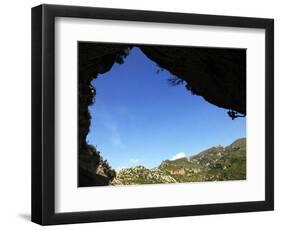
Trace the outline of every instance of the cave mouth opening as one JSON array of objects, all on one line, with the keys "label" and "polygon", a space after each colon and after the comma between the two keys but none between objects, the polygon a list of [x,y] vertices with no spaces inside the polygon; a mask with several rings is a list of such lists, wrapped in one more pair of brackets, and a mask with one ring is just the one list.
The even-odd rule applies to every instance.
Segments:
[{"label": "cave mouth opening", "polygon": [[[191,93],[186,90],[186,85],[184,81],[171,74],[146,57],[138,47],[132,47],[124,59],[115,63],[109,71],[99,75],[91,81],[91,86],[95,92],[94,103],[89,108],[91,117],[90,130],[87,137],[87,143],[94,146],[101,152],[103,156],[114,169],[124,168],[134,166],[141,164],[146,167],[151,168],[160,163],[159,159],[163,150],[155,153],[158,159],[151,157],[150,162],[144,162],[139,159],[140,152],[132,154],[138,149],[147,152],[156,147],[150,145],[149,148],[133,142],[132,140],[141,140],[147,144],[150,138],[154,138],[154,142],[161,143],[161,139],[165,142],[164,138],[168,136],[156,139],[156,134],[180,125],[183,117],[177,120],[169,121],[172,117],[173,111],[183,114],[188,114],[190,105],[198,102],[202,104],[206,103],[201,97],[196,100],[191,99]],[[127,145],[126,141],[131,143],[130,149]],[[122,137],[125,132],[125,137]],[[165,159],[163,155],[162,160]],[[114,155],[119,157],[113,157]],[[154,136],[152,135],[153,130]]]},{"label": "cave mouth opening", "polygon": [[[159,62],[156,62],[150,58],[150,54],[155,52],[159,54],[163,53],[166,47],[160,47],[160,51],[164,48],[163,52],[159,52],[159,47],[156,47],[156,52],[153,46],[141,46],[137,45],[133,46],[123,45],[115,47],[115,44],[105,44],[106,49],[101,49],[103,50],[95,53],[100,55],[83,55],[84,51],[89,52],[94,45],[89,43],[81,46],[87,46],[83,48],[79,47],[79,139],[80,143],[79,158],[79,186],[90,186],[88,182],[81,182],[80,174],[81,169],[85,171],[80,163],[85,161],[85,153],[91,156],[91,166],[94,170],[90,170],[92,174],[96,173],[100,164],[96,164],[93,168],[93,161],[97,162],[101,162],[104,166],[108,168],[107,177],[114,177],[114,172],[111,172],[111,168],[106,160],[102,159],[100,152],[92,144],[88,144],[87,137],[89,135],[90,131],[92,116],[89,105],[93,107],[99,101],[95,99],[98,97],[98,92],[95,87],[91,84],[102,79],[106,79],[105,75],[110,74],[116,63],[127,65],[127,55],[130,59],[130,53],[134,50],[139,50],[139,52],[146,56],[145,59],[151,63],[157,63],[158,67],[154,66],[155,75],[160,75],[164,72],[169,74],[170,83],[176,85],[181,84],[185,85],[185,94],[187,89],[196,94],[201,96],[205,99],[204,103],[212,101],[212,99],[207,99],[197,89],[195,84],[187,84],[186,78],[178,78],[176,74],[178,68],[174,69],[167,65],[168,68],[163,68],[166,62],[165,57],[159,56]],[[104,178],[95,178],[95,184],[100,185],[108,184],[108,181],[103,181]],[[236,109],[223,107],[234,112],[234,116],[238,113]],[[87,178],[93,181],[88,169]],[[196,53],[192,47],[190,51],[196,57]],[[168,49],[168,53],[175,53],[177,52],[169,50],[170,46]],[[211,71],[219,71],[212,66]],[[93,48],[99,50],[97,45]],[[212,54],[207,52],[207,56]],[[221,89],[221,84],[217,87]],[[205,68],[204,71],[210,71]],[[104,55],[99,54],[104,52]],[[178,47],[174,47],[173,48],[178,49]],[[133,158],[132,158],[132,160],[138,160]]]}]

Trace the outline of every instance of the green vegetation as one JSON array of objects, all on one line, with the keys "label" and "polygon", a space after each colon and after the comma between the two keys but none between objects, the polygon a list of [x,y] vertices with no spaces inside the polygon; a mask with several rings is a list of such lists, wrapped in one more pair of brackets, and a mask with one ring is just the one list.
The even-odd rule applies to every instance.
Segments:
[{"label": "green vegetation", "polygon": [[116,175],[111,184],[115,185],[142,184],[170,183],[185,182],[215,181],[238,180],[246,180],[246,138],[242,138],[235,141],[230,145],[226,147],[221,146],[213,147],[193,156],[186,158],[186,157],[174,160],[168,160],[164,161],[157,167],[152,169],[148,169],[142,166],[140,166],[119,170]]}]

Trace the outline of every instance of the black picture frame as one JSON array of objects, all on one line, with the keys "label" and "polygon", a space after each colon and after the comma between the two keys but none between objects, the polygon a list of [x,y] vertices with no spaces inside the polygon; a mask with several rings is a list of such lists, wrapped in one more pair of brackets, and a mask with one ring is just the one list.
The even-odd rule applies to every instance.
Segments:
[{"label": "black picture frame", "polygon": [[[73,6],[51,5],[41,5],[32,8],[32,207],[31,211],[33,222],[43,225],[65,224],[91,222],[170,217],[230,213],[274,210],[274,204],[274,20],[270,19],[192,14],[118,9]],[[54,41],[55,31],[55,17],[62,17],[117,20],[162,23],[185,24],[219,26],[247,28],[258,28],[265,29],[265,98],[265,121],[266,125],[265,132],[265,201],[211,204],[164,207],[98,211],[55,213],[55,90],[55,67],[54,63],[55,51]]]}]

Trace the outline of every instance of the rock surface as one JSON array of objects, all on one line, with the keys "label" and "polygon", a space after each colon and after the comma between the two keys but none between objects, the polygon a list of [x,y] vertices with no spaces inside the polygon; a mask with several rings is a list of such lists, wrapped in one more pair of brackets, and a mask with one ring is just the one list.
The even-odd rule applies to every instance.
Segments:
[{"label": "rock surface", "polygon": [[138,166],[130,168],[124,169],[123,169],[118,172],[117,173],[117,177],[113,179],[112,184],[113,185],[120,185],[139,184],[148,184],[169,183],[176,183],[177,181],[170,175],[164,172],[157,168],[152,169],[148,169],[142,166]]},{"label": "rock surface", "polygon": [[162,46],[139,46],[146,56],[156,63],[162,68],[167,70],[172,74],[185,81],[187,88],[195,94],[203,97],[207,101],[219,107],[236,111],[242,114],[246,114],[246,50],[230,49],[222,49],[190,47]]},{"label": "rock surface", "polygon": [[79,157],[79,165],[78,182],[78,186],[81,187],[95,186],[102,185],[108,185],[116,175],[114,170],[108,165],[107,161],[106,161],[101,157],[99,152],[93,146],[89,145],[87,145],[83,152],[80,152]]}]

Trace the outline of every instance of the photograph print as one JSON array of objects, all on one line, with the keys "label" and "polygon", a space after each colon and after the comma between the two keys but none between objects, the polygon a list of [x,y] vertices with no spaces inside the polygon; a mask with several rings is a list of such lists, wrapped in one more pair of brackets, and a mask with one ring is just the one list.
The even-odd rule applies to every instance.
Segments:
[{"label": "photograph print", "polygon": [[246,152],[246,49],[219,47],[203,47],[141,44],[108,43],[89,41],[77,41],[78,63],[78,187],[105,186],[122,186],[152,184],[193,183],[221,182],[247,179]]}]

